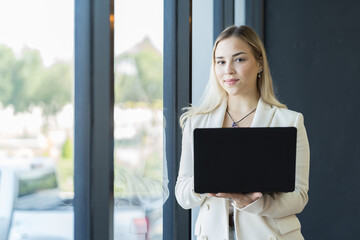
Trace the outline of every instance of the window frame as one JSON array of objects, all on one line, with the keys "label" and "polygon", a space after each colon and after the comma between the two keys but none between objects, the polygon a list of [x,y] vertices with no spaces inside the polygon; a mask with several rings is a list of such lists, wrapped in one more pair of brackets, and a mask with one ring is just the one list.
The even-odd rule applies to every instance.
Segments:
[{"label": "window frame", "polygon": [[164,104],[165,133],[166,142],[165,151],[168,166],[169,188],[170,195],[163,208],[163,239],[172,239],[176,240],[185,239],[191,239],[191,210],[184,210],[176,202],[174,191],[179,168],[179,162],[181,151],[181,146],[182,132],[178,121],[182,112],[182,108],[188,106],[191,102],[191,34],[191,30],[192,0],[185,1],[179,0],[164,0],[164,66],[163,70],[164,78],[163,88]]},{"label": "window frame", "polygon": [[75,91],[74,102],[75,110],[74,137],[75,141],[74,166],[74,190],[75,194],[74,203],[74,239],[79,240],[106,239],[113,240],[113,214],[114,204],[113,181],[114,177],[113,168],[114,164],[113,155],[114,138],[113,133],[114,122],[113,118],[114,100],[114,41],[114,0],[103,1],[75,0]]}]

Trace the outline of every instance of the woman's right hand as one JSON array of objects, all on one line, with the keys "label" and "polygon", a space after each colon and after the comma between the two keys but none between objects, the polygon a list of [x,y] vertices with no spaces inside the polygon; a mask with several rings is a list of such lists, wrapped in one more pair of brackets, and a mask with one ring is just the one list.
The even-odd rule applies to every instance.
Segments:
[{"label": "woman's right hand", "polygon": [[254,192],[250,193],[208,193],[207,195],[211,197],[221,198],[225,198],[233,200],[239,208],[243,208],[252,203],[258,199],[262,196],[262,193],[260,192]]}]

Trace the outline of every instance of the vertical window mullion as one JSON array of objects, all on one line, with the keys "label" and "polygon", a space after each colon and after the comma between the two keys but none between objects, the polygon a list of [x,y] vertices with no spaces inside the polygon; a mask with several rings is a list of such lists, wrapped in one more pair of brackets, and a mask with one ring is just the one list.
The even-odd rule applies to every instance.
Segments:
[{"label": "vertical window mullion", "polygon": [[227,27],[234,24],[234,0],[213,0],[213,7],[214,5],[213,12],[213,36],[214,42],[219,34]]},{"label": "vertical window mullion", "polygon": [[178,120],[182,112],[181,109],[189,105],[191,101],[191,0],[186,1],[178,0],[166,0],[164,3],[164,103],[165,133],[166,143],[165,150],[169,172],[169,185],[170,195],[164,206],[163,231],[163,239],[172,239],[177,240],[186,239],[190,239],[191,233],[191,218],[190,211],[183,209],[177,204],[174,193],[175,185],[179,167],[179,162],[181,151],[181,141],[182,135]]},{"label": "vertical window mullion", "polygon": [[114,103],[113,80],[113,64],[114,60],[113,41],[113,0],[103,1],[75,0],[75,7],[75,133],[75,161],[74,182],[75,192],[74,207],[75,219],[74,236],[75,240],[113,239],[113,120],[113,107]]}]

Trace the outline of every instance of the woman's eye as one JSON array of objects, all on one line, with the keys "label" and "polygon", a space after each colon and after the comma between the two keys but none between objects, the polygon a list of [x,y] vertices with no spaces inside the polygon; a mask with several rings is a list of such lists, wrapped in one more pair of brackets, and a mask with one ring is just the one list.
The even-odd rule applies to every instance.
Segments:
[{"label": "woman's eye", "polygon": [[245,60],[246,59],[241,58],[237,58],[236,57],[235,62],[241,62]]},{"label": "woman's eye", "polygon": [[225,63],[225,61],[220,60],[216,62],[218,63],[217,64],[221,65]]}]

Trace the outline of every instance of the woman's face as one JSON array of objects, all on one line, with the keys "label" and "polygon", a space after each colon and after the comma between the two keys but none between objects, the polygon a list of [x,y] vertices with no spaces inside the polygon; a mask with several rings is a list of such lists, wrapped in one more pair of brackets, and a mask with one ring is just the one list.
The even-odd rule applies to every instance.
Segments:
[{"label": "woman's face", "polygon": [[215,74],[220,84],[229,95],[230,96],[243,95],[243,96],[257,93],[257,73],[261,70],[261,66],[255,58],[249,45],[241,39],[236,37],[229,37],[231,38],[224,39],[219,42],[215,51]]}]

